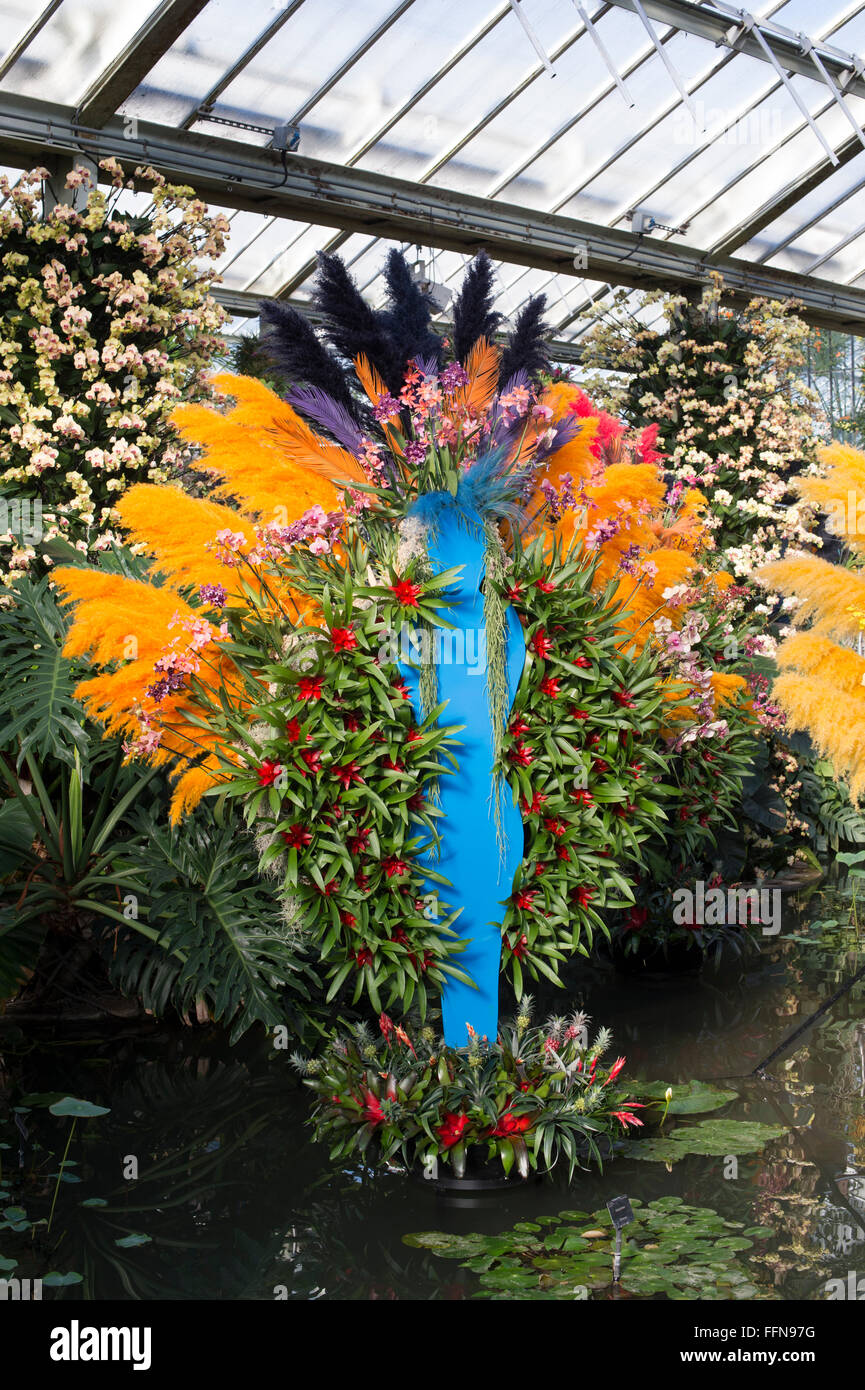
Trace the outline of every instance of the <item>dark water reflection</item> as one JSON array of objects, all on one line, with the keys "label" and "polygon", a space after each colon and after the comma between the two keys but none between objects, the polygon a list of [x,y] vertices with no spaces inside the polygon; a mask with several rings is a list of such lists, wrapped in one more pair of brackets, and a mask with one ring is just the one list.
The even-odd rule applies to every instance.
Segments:
[{"label": "dark water reflection", "polygon": [[[283,1053],[259,1038],[230,1049],[218,1033],[154,1030],[37,1040],[9,1028],[0,1032],[1,1082],[11,1106],[32,1093],[65,1093],[111,1107],[109,1115],[79,1123],[69,1155],[80,1183],[61,1183],[51,1236],[0,1232],[0,1254],[17,1258],[22,1278],[55,1269],[79,1271],[85,1282],[51,1294],[69,1299],[456,1299],[469,1297],[478,1288],[474,1275],[402,1244],[404,1233],[433,1229],[496,1232],[523,1220],[577,1206],[590,1212],[621,1191],[645,1201],[671,1193],[750,1225],[771,1225],[777,1234],[761,1246],[765,1279],[781,1298],[826,1299],[826,1281],[865,1267],[865,981],[846,993],[757,1079],[753,1069],[865,961],[851,930],[820,927],[832,904],[817,894],[797,921],[787,912],[786,939],[768,940],[743,970],[668,980],[633,980],[599,968],[573,968],[568,996],[614,1030],[616,1052],[628,1055],[627,1075],[653,1080],[724,1079],[740,1096],[719,1114],[788,1125],[791,1131],[757,1155],[739,1157],[736,1177],[725,1176],[724,1159],[692,1156],[673,1166],[621,1159],[606,1169],[566,1181],[529,1182],[467,1207],[444,1203],[425,1182],[401,1173],[333,1172],[305,1129],[307,1102]],[[69,1123],[36,1104],[17,1118],[0,1104],[3,1176],[32,1221],[47,1216]],[[125,1248],[116,1242],[137,1234],[151,1239]]]}]

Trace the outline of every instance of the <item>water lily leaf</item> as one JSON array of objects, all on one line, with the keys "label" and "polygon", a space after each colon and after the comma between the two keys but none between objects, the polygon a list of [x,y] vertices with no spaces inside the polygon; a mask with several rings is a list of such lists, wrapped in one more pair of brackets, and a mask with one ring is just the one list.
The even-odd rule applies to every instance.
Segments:
[{"label": "water lily leaf", "polygon": [[145,1234],[136,1233],[115,1240],[115,1246],[122,1248],[132,1248],[140,1246],[152,1241],[152,1236]]},{"label": "water lily leaf", "polygon": [[700,1113],[706,1113],[722,1107],[738,1097],[738,1092],[696,1080],[673,1084],[664,1082],[640,1083],[638,1087],[641,1099],[657,1099],[662,1101],[669,1086],[673,1093],[668,1109],[669,1115]]},{"label": "water lily leaf", "polygon": [[92,1208],[95,1207],[103,1207],[108,1205],[107,1200],[99,1197],[92,1197],[82,1201],[80,1205],[84,1207]]},{"label": "water lily leaf", "polygon": [[60,1287],[76,1285],[83,1282],[83,1276],[79,1273],[72,1271],[64,1273],[60,1273],[56,1271],[51,1271],[42,1277],[42,1285],[48,1287]]},{"label": "water lily leaf", "polygon": [[770,1141],[783,1136],[788,1131],[783,1127],[752,1121],[727,1119],[705,1120],[692,1126],[677,1128],[667,1137],[635,1141],[628,1146],[629,1157],[650,1161],[675,1162],[690,1154],[713,1156],[739,1155],[759,1151]]},{"label": "water lily leaf", "polygon": [[110,1108],[99,1106],[87,1101],[67,1096],[49,1106],[50,1113],[56,1116],[68,1116],[86,1118],[104,1115],[110,1112]]},{"label": "water lily leaf", "polygon": [[10,1272],[17,1267],[18,1262],[16,1260],[3,1257],[0,1257],[0,1271],[5,1273]]}]

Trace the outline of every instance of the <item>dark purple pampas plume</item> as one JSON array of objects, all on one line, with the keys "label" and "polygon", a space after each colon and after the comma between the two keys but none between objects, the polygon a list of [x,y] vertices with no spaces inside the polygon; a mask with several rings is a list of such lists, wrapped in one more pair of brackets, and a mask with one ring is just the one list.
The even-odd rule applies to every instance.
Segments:
[{"label": "dark purple pampas plume", "polygon": [[525,371],[530,378],[535,378],[549,367],[549,355],[545,340],[548,328],[541,318],[547,303],[545,295],[537,295],[528,300],[517,317],[501,356],[499,381],[500,389],[519,371]]},{"label": "dark purple pampas plume", "polygon": [[482,337],[491,340],[501,319],[501,315],[493,311],[493,271],[491,262],[486,252],[481,250],[469,265],[453,307],[453,350],[456,360],[464,362],[475,342]]},{"label": "dark purple pampas plume", "polygon": [[286,399],[293,409],[308,420],[312,421],[345,448],[357,455],[362,445],[362,433],[355,420],[342,404],[315,387],[293,387],[287,392]]},{"label": "dark purple pampas plume", "polygon": [[309,322],[292,307],[279,301],[265,301],[259,306],[262,329],[261,346],[273,362],[291,382],[310,386],[325,393],[344,408],[355,421],[362,423],[364,414],[352,397],[347,384],[346,374],[337,359],[318,338]]},{"label": "dark purple pampas plume", "polygon": [[362,353],[378,371],[392,395],[398,396],[403,384],[403,366],[389,330],[385,315],[377,312],[365,301],[340,257],[319,253],[319,266],[314,295],[314,304],[325,320],[325,331],[331,345],[344,357],[353,361]]},{"label": "dark purple pampas plume", "polygon": [[388,289],[389,307],[381,316],[385,323],[404,373],[408,363],[413,360],[435,361],[435,371],[441,364],[443,349],[441,340],[431,326],[432,301],[413,279],[408,265],[403,254],[392,248],[388,256],[384,274]]}]

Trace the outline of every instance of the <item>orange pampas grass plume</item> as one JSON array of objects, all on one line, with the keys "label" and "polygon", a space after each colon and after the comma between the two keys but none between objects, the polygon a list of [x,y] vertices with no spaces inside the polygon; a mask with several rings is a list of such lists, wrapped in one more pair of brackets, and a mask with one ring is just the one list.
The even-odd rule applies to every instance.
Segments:
[{"label": "orange pampas grass plume", "polygon": [[203,583],[221,583],[236,596],[242,593],[239,573],[220,564],[213,545],[216,534],[224,529],[243,534],[248,546],[255,546],[254,527],[234,510],[220,504],[191,497],[178,488],[148,484],[134,485],[118,502],[117,507],[121,523],[133,543],[141,546],[156,559],[159,568],[173,583],[198,587]]},{"label": "orange pampas grass plume", "polygon": [[861,802],[865,789],[865,691],[861,687],[845,692],[826,680],[785,671],[775,682],[772,693],[786,713],[788,725],[792,730],[807,730],[820,754],[831,761],[837,778],[848,783],[852,801]]},{"label": "orange pampas grass plume", "polygon": [[757,576],[765,588],[798,597],[801,601],[793,616],[794,625],[800,626],[808,620],[813,620],[814,630],[825,635],[843,638],[855,637],[859,630],[858,619],[848,611],[852,606],[865,611],[865,580],[851,572],[817,557],[800,556],[773,562],[759,570]]},{"label": "orange pampas grass plume", "polygon": [[778,666],[783,670],[795,671],[807,675],[815,674],[830,685],[840,690],[849,692],[861,689],[865,678],[865,659],[849,648],[839,646],[822,635],[810,631],[792,635],[779,645],[776,656]]}]

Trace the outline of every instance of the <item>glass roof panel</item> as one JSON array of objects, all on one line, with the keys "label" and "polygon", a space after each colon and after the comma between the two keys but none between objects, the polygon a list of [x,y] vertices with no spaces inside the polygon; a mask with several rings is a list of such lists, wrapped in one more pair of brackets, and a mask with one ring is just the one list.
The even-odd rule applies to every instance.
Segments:
[{"label": "glass roof panel", "polygon": [[123,106],[123,110],[144,120],[170,125],[180,125],[199,105],[245,51],[275,18],[279,7],[270,0],[210,0]]},{"label": "glass roof panel", "polygon": [[158,6],[160,0],[145,0],[141,3],[119,3],[115,0],[63,0],[63,2],[4,77],[2,86],[5,90],[50,101],[74,105],[118,55]]}]

